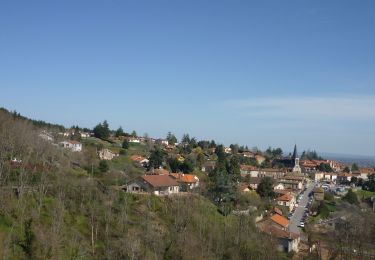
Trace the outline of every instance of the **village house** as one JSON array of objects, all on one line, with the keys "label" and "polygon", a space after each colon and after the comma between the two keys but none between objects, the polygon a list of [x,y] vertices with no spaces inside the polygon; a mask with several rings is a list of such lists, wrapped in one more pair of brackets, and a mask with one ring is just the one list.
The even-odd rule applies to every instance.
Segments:
[{"label": "village house", "polygon": [[241,182],[243,183],[240,183],[238,187],[239,191],[243,193],[250,192],[251,188],[250,190],[250,187],[248,183]]},{"label": "village house", "polygon": [[165,139],[158,139],[154,142],[159,145],[168,146],[169,145],[169,141]]},{"label": "village house", "polygon": [[80,131],[79,133],[82,139],[83,137],[85,139],[90,137],[92,135],[89,133]]},{"label": "village house", "polygon": [[320,187],[317,187],[319,188],[316,188],[313,190],[314,198],[316,201],[323,201],[324,199],[324,189]]},{"label": "village house", "polygon": [[341,173],[337,175],[337,182],[339,183],[343,183],[350,182],[353,176],[354,177],[358,177],[354,174],[350,173]]},{"label": "village house", "polygon": [[256,190],[261,182],[262,178],[256,177],[250,177],[249,180],[249,187],[254,190]]},{"label": "village house", "polygon": [[359,174],[358,178],[360,178],[364,180],[367,180],[369,175],[374,174],[375,174],[375,170],[374,168],[362,167],[361,169],[360,167]]},{"label": "village house", "polygon": [[289,221],[282,215],[280,210],[275,209],[275,213],[269,217],[265,218],[256,223],[256,225],[259,229],[261,231],[268,234],[273,237],[277,239],[278,243],[278,248],[280,251],[289,252],[293,251],[298,252],[298,248],[300,240],[300,236],[299,235],[288,230],[289,225]]},{"label": "village house", "polygon": [[72,134],[68,131],[64,132],[59,132],[58,135],[60,135],[64,137],[70,137],[71,135]]},{"label": "village house", "polygon": [[323,179],[324,177],[324,173],[322,172],[311,172],[310,174],[309,172],[309,176],[312,180],[316,181],[319,181]]},{"label": "village house", "polygon": [[102,150],[98,152],[99,158],[102,160],[111,160],[116,157],[120,155],[119,154],[113,153],[111,150],[107,149],[102,149]]},{"label": "village house", "polygon": [[216,161],[206,161],[203,165],[201,169],[203,172],[207,172],[208,173],[214,170],[216,166]]},{"label": "village house", "polygon": [[255,166],[245,165],[240,165],[240,171],[241,175],[250,175],[252,177],[258,177],[259,173],[259,172]]},{"label": "village house", "polygon": [[162,168],[157,168],[159,169],[151,169],[148,173],[147,171],[146,175],[168,175],[171,173],[167,170]]},{"label": "village house", "polygon": [[164,145],[164,150],[168,152],[170,152],[174,151],[176,147],[173,145],[166,145],[165,147]]},{"label": "village house", "polygon": [[318,171],[321,164],[327,164],[336,172],[340,171],[342,168],[342,164],[339,163],[335,161],[327,160],[303,160],[301,166],[306,170],[304,171],[309,172]]},{"label": "village house", "polygon": [[331,172],[333,173],[324,173],[324,179],[332,182],[335,182],[337,178],[337,173]]},{"label": "village house", "polygon": [[300,190],[304,189],[303,188],[304,177],[301,175],[285,175],[278,180],[279,182],[279,183],[283,184],[286,189]]},{"label": "village house", "polygon": [[255,154],[252,152],[246,151],[241,153],[238,155],[248,158],[255,158]]},{"label": "village house", "polygon": [[230,154],[232,153],[232,149],[229,147],[225,147],[224,150],[225,153]]},{"label": "village house", "polygon": [[263,177],[261,178],[268,177],[269,177],[273,179],[278,179],[284,177],[286,175],[286,171],[283,169],[265,168],[263,169],[258,169],[258,177]]},{"label": "village house", "polygon": [[141,139],[140,138],[131,136],[132,137],[125,137],[125,141],[126,140],[130,143],[137,143],[137,144],[141,143]]},{"label": "village house", "polygon": [[180,191],[185,190],[186,187],[188,191],[189,190],[199,187],[199,179],[196,175],[190,174],[176,173],[172,173],[170,174],[180,185]]},{"label": "village house", "polygon": [[169,195],[175,194],[179,193],[179,185],[177,181],[173,177],[169,175],[145,175],[140,177],[129,183],[126,187],[126,191],[132,193],[145,193],[143,192],[151,193],[158,196]]},{"label": "village house", "polygon": [[80,142],[76,141],[62,141],[64,142],[60,142],[59,145],[61,147],[72,150],[74,152],[81,152],[82,150],[82,144]]},{"label": "village house", "polygon": [[281,183],[275,183],[273,187],[275,191],[276,190],[285,190],[285,186]]},{"label": "village house", "polygon": [[255,155],[255,158],[258,164],[261,165],[266,159],[267,158],[261,155]]},{"label": "village house", "polygon": [[282,195],[276,199],[278,205],[287,207],[290,210],[288,211],[292,211],[293,208],[296,202],[295,196],[292,195],[288,193],[287,193],[283,195]]},{"label": "village house", "polygon": [[148,167],[149,163],[149,160],[146,158],[142,156],[138,155],[132,155],[130,158],[132,161],[143,167]]}]

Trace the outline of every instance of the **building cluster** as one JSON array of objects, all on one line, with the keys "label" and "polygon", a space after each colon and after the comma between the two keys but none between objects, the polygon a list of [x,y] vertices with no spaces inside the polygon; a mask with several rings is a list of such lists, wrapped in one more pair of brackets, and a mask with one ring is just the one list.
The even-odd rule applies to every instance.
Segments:
[{"label": "building cluster", "polygon": [[293,251],[298,252],[298,248],[300,240],[300,235],[289,231],[289,220],[283,216],[281,210],[275,207],[273,211],[268,215],[261,220],[257,222],[257,226],[260,231],[264,232],[277,239],[279,249],[282,251],[289,252]]}]

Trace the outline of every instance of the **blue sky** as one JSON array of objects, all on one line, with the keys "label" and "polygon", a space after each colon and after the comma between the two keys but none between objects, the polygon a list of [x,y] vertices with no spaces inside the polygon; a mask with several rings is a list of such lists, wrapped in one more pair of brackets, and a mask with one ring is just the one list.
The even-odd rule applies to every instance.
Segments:
[{"label": "blue sky", "polygon": [[290,151],[296,142],[301,149],[315,149],[323,152],[375,155],[375,15],[375,1],[219,1],[198,0],[142,1],[0,1],[0,106],[18,111],[27,116],[70,126],[74,124],[91,127],[106,118],[113,129],[121,125],[125,130],[160,137],[171,131],[179,137],[185,132],[200,139],[214,139],[225,144],[236,143],[263,148],[271,146]]}]

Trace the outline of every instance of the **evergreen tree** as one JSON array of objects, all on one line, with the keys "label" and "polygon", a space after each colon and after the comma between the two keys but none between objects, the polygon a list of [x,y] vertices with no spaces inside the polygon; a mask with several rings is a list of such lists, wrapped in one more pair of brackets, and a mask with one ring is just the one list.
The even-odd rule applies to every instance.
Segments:
[{"label": "evergreen tree", "polygon": [[149,163],[149,167],[152,168],[159,168],[163,163],[165,158],[165,154],[164,153],[160,148],[156,148],[156,149],[152,151],[150,156]]},{"label": "evergreen tree", "polygon": [[124,132],[121,126],[116,130],[115,135],[117,137],[119,137],[124,135]]},{"label": "evergreen tree", "polygon": [[105,119],[103,123],[99,123],[93,130],[95,137],[102,139],[107,139],[109,137],[110,133],[109,127],[107,122]]},{"label": "evergreen tree", "polygon": [[212,171],[210,175],[211,185],[209,191],[214,202],[218,207],[220,211],[223,215],[228,215],[231,211],[235,197],[235,191],[233,183],[225,168],[221,168],[217,167],[214,171]]},{"label": "evergreen tree", "polygon": [[137,134],[135,130],[133,130],[131,134],[132,137],[137,137]]},{"label": "evergreen tree", "polygon": [[240,167],[239,158],[236,156],[232,156],[229,162],[227,167],[227,171],[230,176],[235,184],[236,183],[240,180]]},{"label": "evergreen tree", "polygon": [[190,143],[190,139],[189,134],[184,134],[181,140],[181,142],[185,144],[189,144]]},{"label": "evergreen tree", "polygon": [[275,197],[275,194],[273,190],[273,185],[272,180],[270,177],[267,177],[263,178],[258,186],[257,191],[258,194],[262,197],[268,197],[272,198]]},{"label": "evergreen tree", "polygon": [[130,145],[128,140],[126,139],[125,139],[122,144],[122,148],[124,149],[128,149]]},{"label": "evergreen tree", "polygon": [[177,144],[177,139],[175,135],[170,132],[168,132],[166,139],[168,140],[169,144],[174,145],[176,142]]}]

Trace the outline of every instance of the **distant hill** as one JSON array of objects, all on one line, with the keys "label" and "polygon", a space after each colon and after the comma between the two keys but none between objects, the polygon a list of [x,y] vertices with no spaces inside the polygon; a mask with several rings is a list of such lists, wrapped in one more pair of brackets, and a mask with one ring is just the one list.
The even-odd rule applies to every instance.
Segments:
[{"label": "distant hill", "polygon": [[351,164],[356,163],[360,166],[365,167],[375,167],[375,156],[352,155],[346,154],[325,153],[322,153],[322,156],[327,159],[338,161],[347,164]]},{"label": "distant hill", "polygon": [[8,114],[18,119],[27,121],[29,122],[36,127],[51,128],[56,128],[60,130],[61,131],[62,131],[66,128],[64,126],[57,124],[52,124],[41,120],[37,120],[31,119],[21,115],[21,114],[16,111],[10,111],[2,107],[0,107],[0,113],[7,114]]}]

